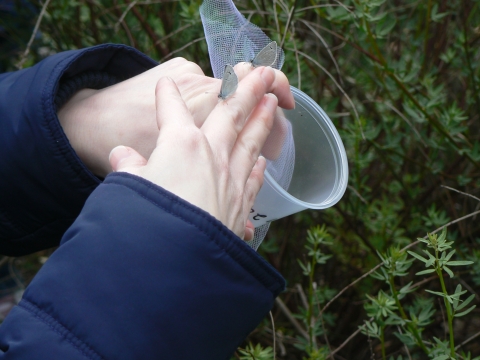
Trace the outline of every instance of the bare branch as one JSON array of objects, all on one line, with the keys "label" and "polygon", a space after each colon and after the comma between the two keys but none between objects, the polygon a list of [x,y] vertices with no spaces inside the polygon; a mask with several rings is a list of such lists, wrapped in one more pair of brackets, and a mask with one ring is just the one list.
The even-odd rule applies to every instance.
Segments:
[{"label": "bare branch", "polygon": [[299,322],[295,319],[290,311],[283,301],[279,298],[278,297],[274,300],[282,312],[297,330],[305,339],[308,339],[309,337],[308,333],[302,327]]},{"label": "bare branch", "polygon": [[46,0],[42,8],[38,18],[31,36],[24,53],[22,55],[19,61],[16,65],[17,69],[22,69],[34,40],[37,33],[42,20],[48,6],[51,0]]}]

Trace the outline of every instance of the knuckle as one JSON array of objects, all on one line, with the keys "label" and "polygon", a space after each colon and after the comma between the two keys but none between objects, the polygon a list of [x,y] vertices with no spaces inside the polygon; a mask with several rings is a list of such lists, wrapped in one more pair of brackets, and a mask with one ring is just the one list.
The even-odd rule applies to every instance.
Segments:
[{"label": "knuckle", "polygon": [[178,57],[172,60],[172,61],[174,65],[182,66],[183,72],[186,73],[194,73],[200,75],[204,75],[203,71],[199,65],[182,57]]},{"label": "knuckle", "polygon": [[216,165],[219,172],[219,174],[229,174],[230,172],[230,164],[228,154],[224,153],[217,153],[216,156]]},{"label": "knuckle", "polygon": [[176,57],[171,60],[170,61],[174,64],[178,64],[176,63],[180,64],[189,62],[188,60],[183,57]]},{"label": "knuckle", "polygon": [[242,141],[242,146],[244,149],[245,153],[249,155],[249,160],[251,160],[253,164],[254,164],[258,155],[260,151],[260,145],[256,140],[252,139],[246,139]]},{"label": "knuckle", "polygon": [[249,81],[244,85],[246,89],[248,94],[252,94],[253,95],[255,99],[255,103],[257,103],[262,99],[266,89],[262,89],[256,84],[258,83],[251,82]]},{"label": "knuckle", "polygon": [[204,75],[204,73],[200,66],[197,64],[191,61],[187,61],[187,65],[190,72],[200,75]]},{"label": "knuckle", "polygon": [[235,129],[238,131],[242,128],[249,114],[248,114],[246,110],[243,105],[237,102],[233,103],[233,102],[229,104],[227,109],[233,122],[235,126]]}]

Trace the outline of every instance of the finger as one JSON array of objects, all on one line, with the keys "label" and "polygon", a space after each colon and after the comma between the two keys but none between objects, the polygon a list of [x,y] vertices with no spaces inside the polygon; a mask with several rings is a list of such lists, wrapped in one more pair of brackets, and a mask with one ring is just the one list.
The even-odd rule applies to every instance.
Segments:
[{"label": "finger", "polygon": [[[186,105],[175,82],[170,77],[162,77],[157,83],[155,91],[156,105],[156,113],[157,125],[159,129],[165,128],[168,126],[189,126],[193,125],[193,118]],[[162,136],[162,130],[159,135]]]},{"label": "finger", "polygon": [[[271,86],[269,87],[268,92],[274,93],[278,99],[279,106],[286,109],[292,109],[295,107],[295,103],[293,95],[291,91],[288,79],[284,73],[280,70],[274,69],[275,73],[275,79]],[[235,72],[239,80],[240,81],[253,71],[256,69],[249,63],[242,62],[238,64],[234,67]]]},{"label": "finger", "polygon": [[109,155],[109,161],[113,171],[125,171],[130,172],[143,166],[147,164],[147,160],[136,151],[134,149],[120,145],[112,149]]},{"label": "finger", "polygon": [[205,120],[218,103],[218,91],[221,85],[221,80],[201,75],[186,73],[175,78],[175,82],[181,93],[182,97],[187,105],[189,110],[194,118],[196,126],[200,128],[203,124]]},{"label": "finger", "polygon": [[246,125],[238,137],[231,154],[230,159],[231,172],[234,179],[244,184],[251,174],[250,173],[256,162],[272,127],[274,115],[277,108],[278,101],[274,94],[266,94],[262,100],[252,113]]},{"label": "finger", "polygon": [[181,57],[177,57],[162,63],[152,69],[148,70],[155,79],[158,79],[167,73],[170,77],[175,78],[178,76],[185,74],[191,74],[204,75],[203,70],[197,64],[186,59]]},{"label": "finger", "polygon": [[[245,186],[245,192],[244,213],[246,218],[248,219],[248,217],[253,206],[257,195],[261,188],[263,184],[264,178],[264,172],[266,168],[266,159],[260,156],[254,166],[249,177]],[[246,230],[244,239],[247,241],[253,240],[253,232],[251,235],[251,239],[247,239],[247,230]],[[249,223],[252,224],[251,228],[254,228],[254,225],[248,220],[247,220],[246,229],[250,226]]]},{"label": "finger", "polygon": [[257,68],[240,82],[236,91],[232,97],[218,103],[209,116],[202,127],[202,130],[209,141],[212,147],[220,156],[228,158],[239,133],[242,131],[248,117],[252,111],[263,98],[268,89],[274,81],[275,73],[272,68],[262,67]]},{"label": "finger", "polygon": [[291,134],[291,126],[286,118],[284,113],[282,109],[277,107],[271,131],[267,138],[263,147],[261,151],[261,154],[271,161],[276,160],[280,155],[286,139],[289,133]]},{"label": "finger", "polygon": [[253,240],[254,236],[254,232],[255,230],[254,226],[250,220],[248,218],[246,223],[245,230],[244,241],[249,241]]}]

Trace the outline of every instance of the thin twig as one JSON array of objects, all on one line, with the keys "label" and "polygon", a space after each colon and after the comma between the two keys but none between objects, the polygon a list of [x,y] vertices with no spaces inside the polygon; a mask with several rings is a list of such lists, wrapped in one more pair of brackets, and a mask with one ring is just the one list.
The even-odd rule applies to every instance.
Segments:
[{"label": "thin twig", "polygon": [[424,142],[422,137],[418,131],[410,122],[400,111],[387,101],[386,102],[382,102],[382,104],[384,104],[388,107],[404,120],[416,134],[418,138],[425,147],[427,147],[427,144]]},{"label": "thin twig", "polygon": [[273,336],[273,354],[274,352],[273,360],[276,360],[276,336],[274,320],[273,316],[271,311],[269,311],[270,318],[271,320]]},{"label": "thin twig", "polygon": [[334,360],[335,360],[334,354],[332,352],[331,346],[328,338],[324,320],[322,315],[320,301],[318,295],[318,291],[316,291],[316,283],[313,283],[314,287],[314,292],[317,305],[320,319],[323,331],[324,339],[328,348],[329,353],[330,355],[329,357]]},{"label": "thin twig", "polygon": [[469,284],[465,282],[462,278],[458,277],[459,282],[471,293],[474,294],[477,301],[480,300],[480,297],[478,293],[474,291],[474,290]]},{"label": "thin twig", "polygon": [[467,339],[460,344],[455,347],[455,351],[456,350],[463,346],[464,345],[465,345],[469,342],[480,336],[480,331],[478,332],[470,337],[470,338]]},{"label": "thin twig", "polygon": [[293,44],[294,47],[295,59],[296,57],[297,73],[298,78],[297,87],[300,91],[301,89],[301,68],[299,59],[298,54],[295,38],[295,27],[293,23],[292,25],[291,40]]},{"label": "thin twig", "polygon": [[308,302],[305,294],[301,285],[302,284],[297,283],[295,286],[299,294],[302,301],[302,303],[306,310],[308,307]]},{"label": "thin twig", "polygon": [[368,205],[368,203],[360,194],[353,186],[349,185],[348,184],[348,188],[354,192],[364,204]]},{"label": "thin twig", "polygon": [[287,22],[285,28],[284,33],[281,40],[280,47],[282,48],[284,44],[288,30],[288,29],[290,26],[293,16],[297,2],[297,0],[295,0],[294,4],[290,10],[288,16]]},{"label": "thin twig", "polygon": [[288,5],[285,1],[281,0],[278,0],[278,4],[281,6],[284,13],[288,13]]},{"label": "thin twig", "polygon": [[169,53],[163,57],[160,61],[161,62],[162,62],[169,58],[173,55],[187,48],[195,43],[200,41],[205,40],[205,37],[201,37],[190,42],[180,48],[177,49]]},{"label": "thin twig", "polygon": [[374,272],[380,268],[383,264],[384,263],[380,263],[373,268],[369,271],[361,276],[351,283],[344,288],[337,294],[324,306],[320,315],[322,315],[325,310],[337,299],[346,291],[360,281],[367,277]]},{"label": "thin twig", "polygon": [[461,194],[468,196],[478,201],[480,201],[480,198],[476,197],[472,195],[458,190],[450,187],[448,186],[442,185],[440,186],[449,190],[454,191]]},{"label": "thin twig", "polygon": [[[306,308],[304,309],[308,309],[308,302],[307,297],[304,292],[302,287],[300,284],[296,284],[296,286],[297,290],[300,295],[300,299],[302,299],[303,305]],[[315,320],[313,314],[312,314],[308,321],[310,323],[310,327],[313,329],[315,325]],[[317,344],[317,338],[314,333],[312,340],[315,349],[316,349],[318,345]]]},{"label": "thin twig", "polygon": [[[437,297],[437,301],[441,311],[442,321],[443,324],[447,323],[447,321],[445,317],[445,314],[443,309],[442,302],[439,297],[438,299]],[[447,330],[446,326],[443,326],[444,334],[444,338],[448,337],[447,336]]]},{"label": "thin twig", "polygon": [[[334,76],[329,72],[319,63],[314,59],[305,53],[298,51],[299,54],[308,59],[311,61],[323,71],[327,74],[337,87],[345,97],[352,107],[353,110],[356,118],[359,124],[360,131],[363,139],[366,140],[363,130],[360,118],[356,108],[352,100],[351,99],[342,87],[336,80]],[[287,49],[291,51],[294,49]]]},{"label": "thin twig", "polygon": [[337,348],[332,352],[331,351],[330,357],[334,356],[335,354],[348,344],[348,342],[354,338],[361,330],[360,328],[353,333]]},{"label": "thin twig", "polygon": [[336,68],[339,80],[342,86],[344,86],[343,79],[342,80],[340,69],[337,62],[332,53],[328,45],[319,32],[316,31],[309,23],[309,22],[304,21],[303,23],[313,32],[322,43],[327,51],[334,64],[335,68]]},{"label": "thin twig", "polygon": [[412,284],[410,288],[413,289],[414,289],[421,286],[422,285],[431,281],[437,279],[437,275],[433,275],[420,281],[416,283]]},{"label": "thin twig", "polygon": [[156,45],[167,40],[169,38],[188,28],[193,26],[197,24],[197,22],[193,23],[187,24],[171,32],[165,36],[157,40],[158,41],[154,44]]},{"label": "thin twig", "polygon": [[[380,64],[381,64],[381,61],[377,57],[361,47],[357,44],[349,40],[343,36],[329,29],[318,24],[317,24],[310,22],[311,25],[323,30],[338,38],[352,46],[359,51],[364,54],[372,60]],[[300,20],[303,22],[306,20]]]},{"label": "thin twig", "polygon": [[355,13],[355,12],[350,9],[345,5],[339,1],[337,0],[333,0],[342,7],[348,12],[352,15],[353,15],[355,19],[358,19],[358,17]]},{"label": "thin twig", "polygon": [[[126,22],[122,20],[121,24],[129,40],[131,46],[135,48],[137,47],[136,41],[135,40],[132,35],[130,30]],[[120,10],[118,4],[113,7],[113,10],[116,14],[118,17]]]},{"label": "thin twig", "polygon": [[136,0],[133,1],[133,2],[129,4],[127,8],[122,14],[114,26],[114,31],[117,32],[120,25],[124,20],[129,11],[136,5],[138,1]]},{"label": "thin twig", "polygon": [[22,69],[30,50],[37,33],[42,20],[48,6],[51,0],[46,0],[42,8],[36,23],[33,31],[26,48],[19,61],[16,65],[17,69]]},{"label": "thin twig", "polygon": [[444,225],[433,232],[430,234],[434,234],[447,227],[451,225],[466,219],[470,217],[474,216],[480,213],[480,210],[478,210],[467,215],[452,221]]},{"label": "thin twig", "polygon": [[[406,344],[403,344],[406,352],[408,356],[409,360],[412,360],[411,355]],[[402,334],[402,332],[400,326],[397,325],[397,329],[400,334]]]},{"label": "thin twig", "polygon": [[297,330],[304,338],[308,339],[309,335],[306,330],[303,329],[299,322],[295,319],[290,311],[280,298],[276,297],[275,301],[277,305],[283,313]]},{"label": "thin twig", "polygon": [[273,8],[274,16],[277,32],[277,34],[280,34],[280,29],[276,7],[277,0],[273,0]]},{"label": "thin twig", "polygon": [[322,5],[315,5],[302,8],[295,11],[296,13],[312,9],[328,7],[338,7],[342,5],[330,4],[324,4]]}]

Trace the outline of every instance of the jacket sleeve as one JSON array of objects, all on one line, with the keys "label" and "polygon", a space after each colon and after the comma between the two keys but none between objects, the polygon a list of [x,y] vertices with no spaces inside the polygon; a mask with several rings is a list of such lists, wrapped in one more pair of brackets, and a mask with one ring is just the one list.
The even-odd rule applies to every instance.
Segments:
[{"label": "jacket sleeve", "polygon": [[[63,83],[71,85],[71,80],[87,72],[105,75],[106,78],[122,80],[136,75],[154,67],[157,63],[134,49],[123,45],[106,44],[76,51],[68,51],[48,57],[33,67],[16,72],[0,74],[0,254],[18,256],[57,245],[67,229],[78,215],[89,194],[99,185],[100,181],[82,163],[70,145],[57,118],[55,100],[59,88]],[[68,96],[68,90],[62,97]]]},{"label": "jacket sleeve", "polygon": [[238,345],[271,309],[274,299],[285,286],[283,278],[253,250],[212,216],[169,192],[141,178],[125,173],[115,173],[108,176],[102,184],[91,194],[79,216],[63,237],[61,244],[27,288],[21,301],[10,313],[0,328],[0,359],[70,359],[109,359],[113,360],[154,359],[229,359]]}]

